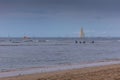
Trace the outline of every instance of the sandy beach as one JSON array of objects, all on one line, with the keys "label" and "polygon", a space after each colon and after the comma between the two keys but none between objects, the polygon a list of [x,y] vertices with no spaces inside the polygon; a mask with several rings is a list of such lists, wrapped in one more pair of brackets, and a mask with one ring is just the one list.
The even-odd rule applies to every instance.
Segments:
[{"label": "sandy beach", "polygon": [[111,64],[113,65],[109,65],[101,66],[91,67],[76,69],[68,70],[58,71],[50,72],[40,73],[25,75],[21,75],[13,77],[1,78],[0,79],[1,80],[120,80],[120,65],[118,64]]}]

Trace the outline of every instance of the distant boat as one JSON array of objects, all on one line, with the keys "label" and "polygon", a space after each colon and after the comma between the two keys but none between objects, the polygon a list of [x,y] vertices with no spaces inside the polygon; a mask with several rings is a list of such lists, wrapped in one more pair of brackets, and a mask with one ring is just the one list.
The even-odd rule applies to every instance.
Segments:
[{"label": "distant boat", "polygon": [[33,41],[30,37],[26,36],[23,37],[23,42],[33,42]]},{"label": "distant boat", "polygon": [[28,36],[24,36],[23,39],[30,39]]},{"label": "distant boat", "polygon": [[87,42],[89,41],[85,39],[85,34],[83,28],[81,26],[80,33],[80,41],[75,40],[75,43],[81,43],[79,44],[84,43],[84,44],[87,43],[95,43],[95,41],[94,40],[89,42]]},{"label": "distant boat", "polygon": [[85,36],[85,34],[83,28],[81,28],[80,31],[80,38],[84,38]]}]

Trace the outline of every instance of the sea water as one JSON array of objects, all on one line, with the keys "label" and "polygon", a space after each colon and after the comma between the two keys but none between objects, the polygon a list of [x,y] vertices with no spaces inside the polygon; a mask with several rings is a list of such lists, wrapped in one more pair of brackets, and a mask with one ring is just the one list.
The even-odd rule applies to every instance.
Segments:
[{"label": "sea water", "polygon": [[[57,65],[66,65],[79,64],[96,62],[114,60],[120,60],[120,38],[87,38],[83,39],[75,38],[33,38],[26,40],[24,40],[20,38],[0,38],[0,71],[6,71],[11,70],[28,68],[41,67],[48,67]],[[85,41],[85,43],[82,42]],[[91,42],[94,41],[94,43]],[[75,42],[77,41],[78,43]]]}]

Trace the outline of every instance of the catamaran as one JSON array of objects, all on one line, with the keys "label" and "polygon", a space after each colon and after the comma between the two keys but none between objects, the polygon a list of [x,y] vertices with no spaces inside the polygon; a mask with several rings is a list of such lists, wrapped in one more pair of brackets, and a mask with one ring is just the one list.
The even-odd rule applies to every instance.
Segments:
[{"label": "catamaran", "polygon": [[[77,41],[76,39],[75,43],[86,43],[85,36],[85,34],[83,28],[81,26],[80,33],[80,41]],[[90,41],[90,43],[94,43],[94,41]],[[87,41],[89,42],[88,39]]]}]

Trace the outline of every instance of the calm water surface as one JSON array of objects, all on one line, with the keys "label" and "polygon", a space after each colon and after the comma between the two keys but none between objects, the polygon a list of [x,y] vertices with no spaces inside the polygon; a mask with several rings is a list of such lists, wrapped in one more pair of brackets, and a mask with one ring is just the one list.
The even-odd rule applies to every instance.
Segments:
[{"label": "calm water surface", "polygon": [[[57,65],[76,64],[80,64],[84,63],[101,61],[110,60],[119,60],[120,58],[120,39],[118,38],[88,38],[84,40],[83,40],[76,38],[37,38],[27,41],[22,41],[21,39],[15,38],[10,39],[12,40],[6,39],[1,39],[0,46],[0,71],[7,70],[17,69],[24,68],[37,67],[41,67]],[[77,43],[76,45],[75,40],[80,41],[86,41],[86,43]],[[95,44],[90,42],[94,40]]]}]

